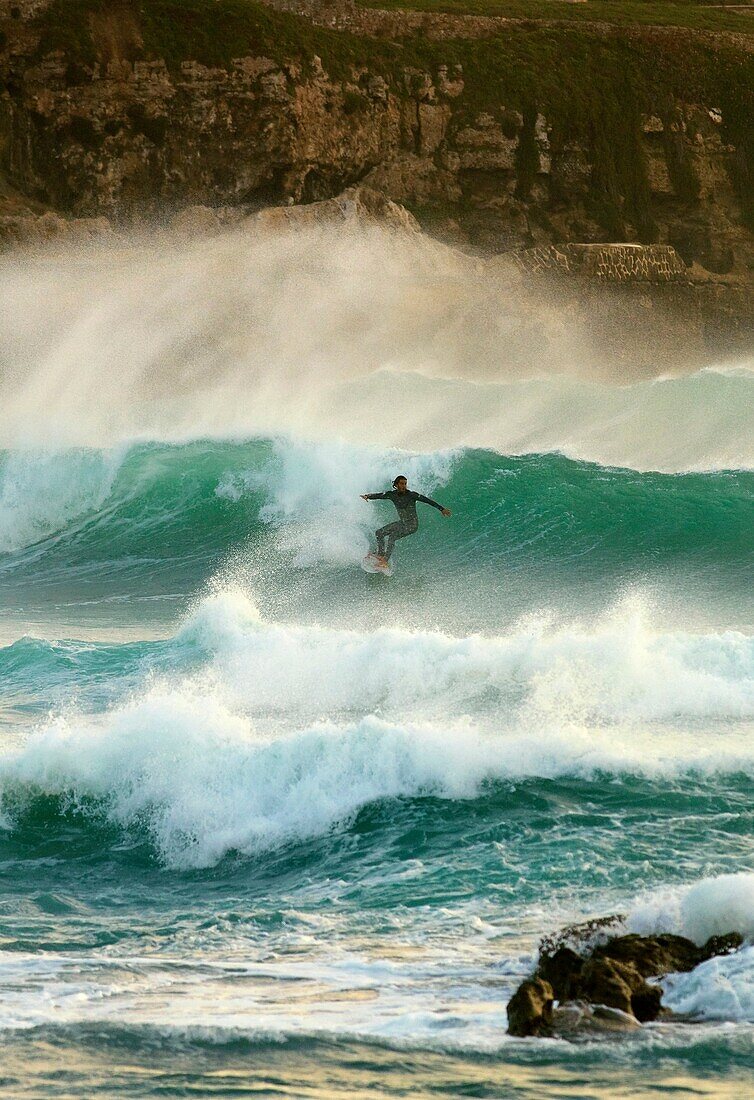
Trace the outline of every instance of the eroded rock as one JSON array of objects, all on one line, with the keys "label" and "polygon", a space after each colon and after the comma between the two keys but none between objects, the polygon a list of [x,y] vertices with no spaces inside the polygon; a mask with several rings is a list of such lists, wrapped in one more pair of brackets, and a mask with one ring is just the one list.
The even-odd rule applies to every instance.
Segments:
[{"label": "eroded rock", "polygon": [[50,211],[41,215],[28,214],[0,216],[0,250],[19,248],[37,248],[53,244],[64,244],[83,245],[94,241],[115,239],[116,233],[106,217],[65,219]]},{"label": "eroded rock", "polygon": [[294,205],[267,208],[252,216],[252,220],[259,225],[270,228],[307,228],[330,224],[379,224],[387,228],[413,234],[420,232],[419,224],[409,211],[386,197],[383,193],[364,186],[358,186],[347,189],[334,199],[302,205]]},{"label": "eroded rock", "polygon": [[507,1010],[509,1034],[523,1037],[535,1035],[552,1034],[554,996],[552,986],[541,978],[536,977],[523,982],[509,1002]]},{"label": "eroded rock", "polygon": [[713,956],[732,952],[743,946],[743,937],[735,932],[713,937],[700,947],[685,937],[669,934],[650,936],[622,933],[623,917],[614,916],[571,927],[542,940],[537,968],[533,976],[522,983],[509,1004],[509,1033],[517,1036],[572,1033],[598,1028],[602,1030],[623,1030],[671,1014],[662,1004],[662,990],[656,980],[668,974],[690,971]]}]

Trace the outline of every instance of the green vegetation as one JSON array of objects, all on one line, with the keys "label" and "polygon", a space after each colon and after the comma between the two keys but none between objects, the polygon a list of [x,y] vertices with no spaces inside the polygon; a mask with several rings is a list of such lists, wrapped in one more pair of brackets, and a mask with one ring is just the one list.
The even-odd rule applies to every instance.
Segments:
[{"label": "green vegetation", "polygon": [[344,110],[346,114],[352,114],[364,109],[368,106],[367,101],[362,94],[351,89],[347,89],[344,94]]},{"label": "green vegetation", "polygon": [[[63,51],[71,62],[82,61],[90,64],[98,58],[97,28],[100,22],[106,23],[108,39],[117,41],[123,55],[164,60],[172,71],[179,70],[181,62],[191,59],[210,67],[229,67],[233,59],[245,56],[266,56],[281,63],[287,60],[311,60],[315,54],[328,58],[328,70],[334,78],[348,77],[354,65],[364,58],[364,43],[361,39],[322,30],[295,16],[275,11],[253,0],[127,0],[115,5],[111,0],[56,0],[35,20],[42,34],[37,52],[40,57],[53,50]],[[366,53],[379,57],[391,54],[376,45]]]},{"label": "green vegetation", "polygon": [[710,31],[729,31],[754,35],[754,3],[746,3],[740,7],[725,7],[712,0],[586,0],[582,3],[565,0],[357,0],[361,6],[389,10],[406,10],[440,12],[465,15],[482,15],[541,21],[564,20],[571,22],[604,22],[617,25],[646,25],[678,27]]},{"label": "green vegetation", "polygon": [[[628,222],[648,241],[654,233],[642,146],[641,115],[653,113],[669,119],[675,100],[722,108],[724,138],[739,150],[736,170],[740,194],[754,225],[754,54],[725,41],[690,35],[661,35],[637,27],[630,35],[600,35],[574,19],[569,25],[545,23],[512,24],[497,38],[433,41],[417,36],[394,42],[327,30],[247,0],[124,0],[116,6],[103,0],[57,0],[37,21],[42,32],[39,53],[64,48],[76,79],[76,67],[91,61],[118,32],[123,36],[121,47],[147,59],[163,59],[175,71],[188,58],[212,66],[229,66],[238,56],[259,55],[309,66],[317,54],[332,79],[354,81],[354,69],[383,75],[396,90],[403,87],[401,76],[405,66],[435,73],[440,64],[463,67],[465,89],[455,109],[471,120],[480,110],[520,110],[526,121],[519,156],[519,194],[525,198],[535,175],[536,155],[533,129],[537,111],[545,115],[559,141],[575,141],[589,150],[595,169],[592,189],[595,212],[612,236],[621,237]],[[687,200],[692,201],[697,183],[681,156],[673,154],[669,165]],[[466,10],[510,7],[524,0],[447,0]],[[703,5],[632,2],[634,8],[703,12]],[[525,4],[526,10],[559,8],[557,1],[537,0]],[[361,97],[350,88],[345,109],[354,112],[362,106]],[[605,7],[613,0],[590,0],[590,7]],[[96,28],[101,20],[107,20],[107,34]]]}]

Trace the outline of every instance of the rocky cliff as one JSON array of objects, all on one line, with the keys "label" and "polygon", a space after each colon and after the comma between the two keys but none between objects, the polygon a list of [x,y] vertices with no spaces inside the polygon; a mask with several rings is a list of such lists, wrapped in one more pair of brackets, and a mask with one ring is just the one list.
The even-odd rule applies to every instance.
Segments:
[{"label": "rocky cliff", "polygon": [[347,2],[206,0],[0,0],[0,210],[14,226],[22,215],[52,210],[74,218],[143,219],[192,204],[253,208],[328,199],[359,180],[409,208],[426,228],[455,243],[495,253],[577,242],[626,241],[672,245],[694,281],[748,286],[753,277],[754,37],[645,27],[627,28],[374,11]]}]

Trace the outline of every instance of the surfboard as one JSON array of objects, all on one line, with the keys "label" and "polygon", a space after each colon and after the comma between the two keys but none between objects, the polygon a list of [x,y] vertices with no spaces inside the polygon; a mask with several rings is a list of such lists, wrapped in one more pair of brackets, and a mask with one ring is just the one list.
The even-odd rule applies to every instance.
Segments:
[{"label": "surfboard", "polygon": [[388,563],[381,562],[374,553],[369,553],[362,561],[362,568],[365,572],[372,573],[379,573],[387,576],[391,576],[393,572],[392,566]]}]

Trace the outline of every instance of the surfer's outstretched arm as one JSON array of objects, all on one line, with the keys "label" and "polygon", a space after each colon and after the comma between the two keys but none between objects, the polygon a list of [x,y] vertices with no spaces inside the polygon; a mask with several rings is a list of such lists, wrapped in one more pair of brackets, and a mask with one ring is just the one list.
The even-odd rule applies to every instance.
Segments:
[{"label": "surfer's outstretched arm", "polygon": [[362,494],[361,498],[366,501],[377,499],[387,499],[387,493],[383,492],[376,493]]},{"label": "surfer's outstretched arm", "polygon": [[421,494],[417,494],[416,500],[432,506],[439,510],[444,516],[449,517],[451,514],[450,510],[446,508],[439,503]]}]

